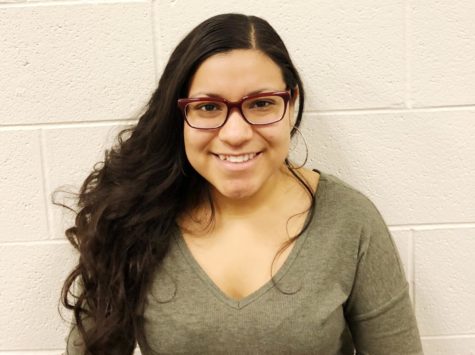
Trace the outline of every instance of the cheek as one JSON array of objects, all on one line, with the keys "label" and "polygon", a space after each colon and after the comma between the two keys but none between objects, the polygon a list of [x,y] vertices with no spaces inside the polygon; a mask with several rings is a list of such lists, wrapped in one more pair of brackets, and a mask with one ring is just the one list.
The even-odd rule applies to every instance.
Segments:
[{"label": "cheek", "polygon": [[291,127],[290,128],[287,122],[285,124],[285,129],[282,129],[279,133],[275,138],[276,146],[276,150],[277,149],[281,159],[283,160],[288,157],[291,145],[291,139],[290,135]]},{"label": "cheek", "polygon": [[206,154],[206,148],[208,144],[212,138],[212,133],[208,132],[204,132],[195,130],[185,126],[184,133],[184,142],[185,152],[188,160],[193,167],[199,159]]},{"label": "cheek", "polygon": [[291,127],[288,120],[286,120],[281,122],[279,126],[269,126],[267,130],[262,131],[263,135],[267,141],[271,146],[282,154],[286,154],[289,149],[291,140],[290,135]]},{"label": "cheek", "polygon": [[290,140],[291,142],[290,136],[290,132],[283,137],[281,137],[280,146],[281,147],[280,151],[281,155],[285,158],[288,156],[290,147]]},{"label": "cheek", "polygon": [[196,153],[194,152],[198,151],[199,141],[196,137],[192,137],[195,136],[185,128],[184,135],[184,140],[185,152],[188,159],[191,165],[194,165],[194,162],[196,158]]}]

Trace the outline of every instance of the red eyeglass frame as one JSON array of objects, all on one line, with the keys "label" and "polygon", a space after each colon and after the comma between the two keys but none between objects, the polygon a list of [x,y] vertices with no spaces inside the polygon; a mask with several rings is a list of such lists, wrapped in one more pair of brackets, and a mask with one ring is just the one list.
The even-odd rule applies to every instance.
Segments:
[{"label": "red eyeglass frame", "polygon": [[[197,129],[208,130],[220,128],[225,125],[229,117],[230,112],[233,108],[237,108],[240,113],[242,118],[249,124],[255,126],[260,126],[269,125],[281,121],[285,115],[287,109],[287,105],[290,100],[291,96],[289,89],[285,91],[278,91],[264,92],[256,94],[243,96],[240,100],[233,102],[227,100],[223,98],[217,97],[209,97],[187,98],[182,98],[177,100],[178,106],[180,109],[187,124],[191,127]],[[248,120],[243,113],[242,108],[243,102],[249,99],[258,98],[267,96],[277,96],[281,97],[284,101],[284,110],[281,118],[277,120],[270,123],[266,123],[262,124],[258,123],[253,123]],[[207,128],[196,127],[190,124],[186,116],[186,106],[191,103],[201,101],[211,101],[220,102],[226,104],[227,108],[227,114],[225,119],[221,125],[215,127]]]}]

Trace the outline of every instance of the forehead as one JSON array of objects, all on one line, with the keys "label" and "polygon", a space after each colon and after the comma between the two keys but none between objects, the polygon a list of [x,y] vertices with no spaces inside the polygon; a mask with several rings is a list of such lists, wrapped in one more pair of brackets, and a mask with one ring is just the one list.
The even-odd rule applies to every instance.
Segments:
[{"label": "forehead", "polygon": [[222,97],[229,99],[235,100],[251,92],[262,90],[284,90],[286,86],[283,77],[280,67],[271,59],[261,51],[253,49],[240,49],[222,53],[216,54],[205,60],[198,68],[191,81],[189,92],[189,97],[198,96],[209,93],[217,94]]}]

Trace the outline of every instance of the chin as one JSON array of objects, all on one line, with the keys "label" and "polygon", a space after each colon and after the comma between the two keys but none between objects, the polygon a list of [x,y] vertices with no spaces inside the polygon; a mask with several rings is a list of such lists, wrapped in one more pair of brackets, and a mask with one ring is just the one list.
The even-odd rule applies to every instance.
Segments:
[{"label": "chin", "polygon": [[233,199],[238,200],[249,198],[256,194],[258,190],[255,186],[249,185],[247,182],[246,186],[237,186],[233,184],[233,186],[219,186],[215,188],[221,195],[229,199]]}]

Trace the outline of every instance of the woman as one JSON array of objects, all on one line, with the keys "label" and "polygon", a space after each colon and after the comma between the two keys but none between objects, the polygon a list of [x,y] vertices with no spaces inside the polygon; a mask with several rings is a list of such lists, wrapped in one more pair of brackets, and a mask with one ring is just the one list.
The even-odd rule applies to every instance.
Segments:
[{"label": "woman", "polygon": [[[361,354],[418,354],[422,353],[405,277],[394,244],[379,212],[367,198],[334,176],[294,166],[288,159],[291,138],[298,130],[304,107],[304,89],[298,74],[281,39],[267,22],[257,17],[229,14],[212,17],[198,26],[175,48],[145,112],[135,127],[125,132],[117,147],[106,154],[105,162],[86,179],[80,193],[76,225],[67,231],[68,238],[80,252],[79,262],[64,284],[62,298],[66,307],[73,310],[76,324],[68,340],[68,353],[131,354],[137,341],[143,354],[164,353],[279,353],[353,354],[354,349]],[[69,295],[76,281],[80,285],[73,298]]]}]

